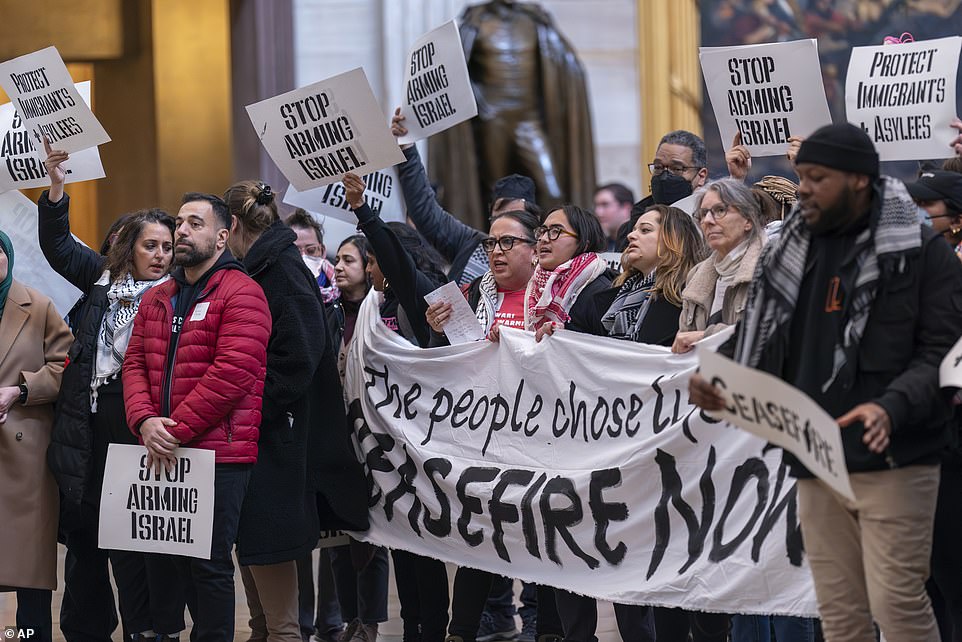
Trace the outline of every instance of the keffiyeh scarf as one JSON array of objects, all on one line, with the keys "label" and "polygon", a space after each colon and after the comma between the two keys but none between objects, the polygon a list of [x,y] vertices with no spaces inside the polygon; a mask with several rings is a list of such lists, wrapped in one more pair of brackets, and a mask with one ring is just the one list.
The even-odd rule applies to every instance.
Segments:
[{"label": "keffiyeh scarf", "polygon": [[[913,202],[902,182],[889,177],[881,177],[882,198],[880,214],[873,233],[871,226],[857,236],[856,246],[861,248],[856,258],[856,275],[840,342],[835,345],[831,375],[822,387],[823,392],[830,388],[847,362],[851,359],[863,335],[877,290],[880,272],[879,258],[888,255],[899,255],[896,270],[902,272],[906,265],[904,253],[921,247],[921,235]],[[758,262],[736,346],[735,358],[738,362],[756,368],[763,351],[779,327],[791,322],[805,270],[811,234],[796,207],[785,220],[778,240],[766,246]]]},{"label": "keffiyeh scarf", "polygon": [[166,281],[169,275],[157,280],[135,281],[130,273],[110,285],[107,295],[107,309],[104,315],[98,337],[93,376],[90,384],[91,412],[97,412],[97,392],[100,386],[117,376],[120,372],[133,327],[133,323],[143,294],[152,287]]},{"label": "keffiyeh scarf", "polygon": [[569,319],[569,312],[582,290],[607,269],[607,264],[597,253],[589,252],[577,256],[560,265],[552,271],[537,267],[527,287],[525,295],[525,328],[533,331],[547,321],[565,324]]},{"label": "keffiyeh scarf", "polygon": [[648,310],[651,300],[651,293],[655,283],[655,271],[648,276],[638,273],[628,278],[621,286],[614,301],[602,318],[601,322],[610,337],[635,341]]},{"label": "keffiyeh scarf", "polygon": [[485,334],[489,332],[499,306],[500,300],[496,281],[492,272],[489,271],[482,275],[479,285],[480,298],[476,310],[476,315],[479,323],[484,330]]}]

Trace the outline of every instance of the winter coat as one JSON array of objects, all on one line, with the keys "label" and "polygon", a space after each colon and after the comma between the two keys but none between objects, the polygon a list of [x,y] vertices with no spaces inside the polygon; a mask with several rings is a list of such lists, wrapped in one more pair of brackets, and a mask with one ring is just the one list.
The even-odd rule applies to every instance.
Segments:
[{"label": "winter coat", "polygon": [[[258,459],[253,469],[241,513],[238,537],[238,555],[241,565],[280,563],[308,556],[318,541],[320,526],[313,486],[325,472],[320,452],[334,448],[330,442],[340,440],[349,448],[343,401],[340,384],[317,390],[313,381],[337,380],[334,350],[325,319],[323,302],[316,282],[294,246],[295,233],[283,223],[277,221],[256,240],[243,260],[249,275],[263,288],[272,318],[271,335],[268,344]],[[354,490],[355,510],[365,522],[367,515],[364,476],[354,454],[348,453],[358,476],[330,480],[317,489],[332,503]]]},{"label": "winter coat", "polygon": [[164,381],[170,369],[170,418],[178,422],[168,430],[181,446],[214,450],[216,463],[252,463],[256,461],[266,362],[266,349],[271,330],[271,315],[263,292],[226,250],[217,264],[221,267],[212,274],[185,317],[172,364],[167,363],[168,346],[171,340],[174,309],[171,299],[181,290],[179,280],[175,278],[148,291],[142,298],[123,365],[123,384],[128,425],[136,435],[145,419],[162,416]]},{"label": "winter coat", "polygon": [[[671,346],[678,331],[679,314],[682,308],[672,303],[662,296],[658,296],[651,301],[647,313],[641,325],[638,342],[652,345]],[[592,322],[587,332],[601,336],[609,336],[606,328],[602,325],[601,320],[608,311],[616,298],[620,289],[619,287],[612,287],[597,293],[592,297]]]},{"label": "winter coat", "polygon": [[72,339],[70,331],[53,304],[46,296],[13,280],[0,321],[0,387],[27,385],[28,393],[25,405],[15,401],[10,408],[5,422],[0,425],[0,571],[0,587],[55,589],[57,584],[57,539],[59,516],[59,501],[57,485],[46,463],[54,416],[53,405],[59,391],[65,358]]}]

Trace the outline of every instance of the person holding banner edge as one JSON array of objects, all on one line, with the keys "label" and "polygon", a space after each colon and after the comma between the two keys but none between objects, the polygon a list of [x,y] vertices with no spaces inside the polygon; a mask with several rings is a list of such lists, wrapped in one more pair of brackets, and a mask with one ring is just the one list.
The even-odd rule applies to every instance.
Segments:
[{"label": "person holding banner edge", "polygon": [[[784,456],[797,480],[800,520],[826,639],[874,641],[873,618],[890,642],[940,639],[924,585],[929,573],[933,521],[939,478],[937,459],[946,442],[951,409],[939,392],[938,367],[962,331],[962,273],[959,262],[934,230],[919,225],[914,205],[901,182],[880,175],[878,155],[869,137],[855,125],[841,124],[821,128],[803,142],[796,158],[800,201],[786,221],[780,238],[760,257],[760,277],[752,287],[743,318],[722,351],[741,363],[779,376],[806,393],[838,419],[855,502],[843,499],[802,467],[788,452]],[[691,402],[711,412],[727,404],[722,391],[697,374],[690,381]]]},{"label": "person holding banner edge", "polygon": [[74,313],[75,340],[69,351],[71,367],[65,370],[57,407],[48,461],[62,491],[61,526],[67,548],[60,625],[67,641],[109,640],[117,622],[107,562],[112,566],[124,633],[134,639],[176,639],[184,627],[184,593],[179,590],[175,568],[160,556],[132,551],[105,551],[98,548],[98,514],[109,443],[137,444],[125,421],[121,368],[137,310],[146,291],[167,280],[173,256],[173,219],[163,210],[149,209],[127,215],[104,256],[75,241],[69,230],[69,197],[64,191],[66,152],[51,149],[50,142],[44,139],[50,188],[38,198],[40,246],[49,264],[83,293],[82,301]]}]

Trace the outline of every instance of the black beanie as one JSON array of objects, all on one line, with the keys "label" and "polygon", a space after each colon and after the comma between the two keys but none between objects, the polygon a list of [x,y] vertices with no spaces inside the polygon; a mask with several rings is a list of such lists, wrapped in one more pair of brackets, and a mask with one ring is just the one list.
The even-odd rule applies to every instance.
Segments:
[{"label": "black beanie", "polygon": [[536,203],[535,195],[535,184],[531,178],[517,174],[513,174],[501,178],[497,180],[492,190],[492,203],[496,202],[499,198],[520,199],[532,203]]},{"label": "black beanie", "polygon": [[810,136],[804,140],[796,157],[795,164],[812,163],[844,171],[877,177],[879,173],[879,157],[872,142],[867,133],[860,128],[849,123],[827,125],[820,128]]}]

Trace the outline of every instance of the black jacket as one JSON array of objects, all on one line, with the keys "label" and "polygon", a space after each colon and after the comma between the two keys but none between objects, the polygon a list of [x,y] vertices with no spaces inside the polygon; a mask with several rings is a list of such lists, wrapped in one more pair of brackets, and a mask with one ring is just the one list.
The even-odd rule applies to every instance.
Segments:
[{"label": "black jacket", "polygon": [[[638,342],[643,343],[670,347],[678,331],[681,307],[673,304],[660,295],[652,301],[641,325]],[[614,302],[620,288],[616,287],[611,287],[606,290],[598,292],[592,297],[591,322],[587,332],[601,336],[608,336],[608,332],[601,323],[602,318]]]},{"label": "black jacket", "polygon": [[81,244],[71,236],[69,228],[69,196],[65,194],[57,204],[50,204],[45,190],[38,200],[39,215],[38,230],[40,247],[47,261],[55,271],[84,293],[84,299],[73,312],[73,331],[75,339],[69,350],[61,384],[47,457],[48,464],[60,488],[62,496],[62,516],[67,530],[75,523],[92,473],[92,443],[90,388],[97,348],[98,335],[106,308],[109,284],[95,285],[104,271],[105,257]]},{"label": "black jacket", "polygon": [[596,305],[594,300],[596,296],[611,289],[611,285],[614,275],[612,270],[608,269],[586,285],[578,295],[569,312],[569,321],[565,325],[566,329],[578,332],[603,336],[608,335],[600,323],[600,317],[596,317],[595,309]]},{"label": "black jacket", "polygon": [[285,225],[277,221],[257,239],[244,258],[245,269],[264,290],[272,316],[272,332],[269,340],[258,455],[243,504],[238,534],[238,556],[242,565],[270,564],[293,560],[309,554],[318,541],[320,528],[368,529],[365,479],[349,440],[341,388],[336,369],[336,354],[326,323],[323,303],[318,286],[293,243],[297,235]]},{"label": "black jacket", "polygon": [[[855,425],[842,429],[843,445],[851,472],[936,462],[948,442],[952,410],[939,386],[939,368],[941,361],[962,334],[962,266],[944,239],[929,227],[922,227],[922,244],[920,250],[905,254],[904,270],[896,270],[898,259],[880,257],[880,279],[870,315],[852,367],[843,369],[834,385],[844,386],[848,408],[867,402],[879,403],[887,412],[893,424],[890,445],[884,456],[872,456],[862,441],[862,425]],[[783,378],[789,342],[804,339],[790,336],[791,323],[782,326],[763,349],[758,369]],[[736,328],[733,338],[720,348],[721,353],[732,357],[740,328]],[[809,473],[786,452],[786,459],[799,477]],[[862,465],[855,469],[850,465],[853,459],[863,462],[875,462],[870,466]]]}]

